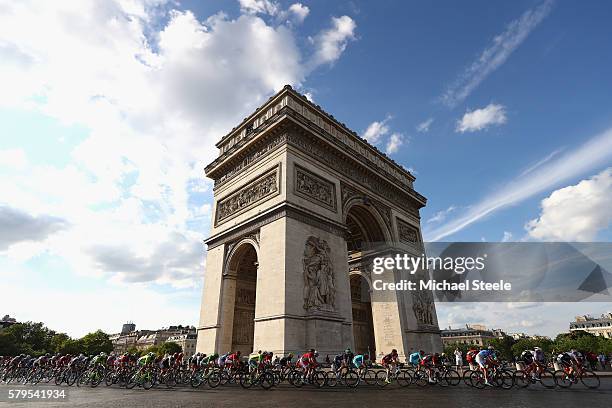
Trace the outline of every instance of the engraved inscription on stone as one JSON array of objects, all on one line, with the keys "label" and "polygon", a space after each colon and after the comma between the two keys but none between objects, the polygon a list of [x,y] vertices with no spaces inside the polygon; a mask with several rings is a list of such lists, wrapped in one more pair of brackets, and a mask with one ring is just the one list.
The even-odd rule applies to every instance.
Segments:
[{"label": "engraved inscription on stone", "polygon": [[335,185],[332,183],[314,174],[309,171],[298,166],[295,166],[294,188],[294,192],[298,195],[318,204],[328,208],[336,212],[336,200]]},{"label": "engraved inscription on stone", "polygon": [[216,224],[220,223],[230,218],[251,207],[264,199],[273,195],[279,191],[279,181],[278,179],[279,169],[275,168],[274,170],[260,177],[229,196],[221,200],[217,203],[216,216]]}]

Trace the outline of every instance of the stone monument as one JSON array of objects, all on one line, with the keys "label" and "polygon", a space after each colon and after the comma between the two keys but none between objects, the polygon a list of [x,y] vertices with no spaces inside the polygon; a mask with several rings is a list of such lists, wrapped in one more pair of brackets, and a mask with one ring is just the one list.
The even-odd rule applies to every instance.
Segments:
[{"label": "stone monument", "polygon": [[[316,348],[322,356],[335,354],[350,346],[355,351],[377,355],[397,349],[402,357],[414,350],[440,351],[442,346],[432,294],[428,292],[382,292],[372,290],[372,259],[393,250],[420,256],[423,251],[419,211],[427,200],[413,189],[414,176],[296,91],[287,85],[218,142],[219,156],[206,167],[206,175],[214,180],[214,209],[211,235],[206,242],[208,246],[197,350],[206,353],[216,352],[266,350],[276,353],[303,353],[305,349]],[[400,277],[396,270],[390,279]]]}]

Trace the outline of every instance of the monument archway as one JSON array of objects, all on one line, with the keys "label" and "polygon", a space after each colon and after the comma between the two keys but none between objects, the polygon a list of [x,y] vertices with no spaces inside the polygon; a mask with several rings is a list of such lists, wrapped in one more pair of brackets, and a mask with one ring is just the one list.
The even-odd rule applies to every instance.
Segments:
[{"label": "monument archway", "polygon": [[[430,293],[391,293],[383,295],[373,290],[372,262],[374,257],[398,251],[420,256],[423,251],[419,211],[427,200],[413,189],[414,176],[302,95],[287,85],[218,142],[219,156],[206,167],[206,175],[214,180],[214,201],[211,232],[207,240],[206,271],[198,332],[197,351],[206,353],[236,351],[267,350],[278,354],[292,352],[297,354],[314,347],[322,355],[339,353],[347,347],[370,348],[372,353],[388,352],[394,348],[404,356],[411,348],[438,351],[442,348],[433,299]],[[365,297],[352,296],[352,286],[359,286]],[[398,271],[391,271],[389,280],[401,278]]]}]

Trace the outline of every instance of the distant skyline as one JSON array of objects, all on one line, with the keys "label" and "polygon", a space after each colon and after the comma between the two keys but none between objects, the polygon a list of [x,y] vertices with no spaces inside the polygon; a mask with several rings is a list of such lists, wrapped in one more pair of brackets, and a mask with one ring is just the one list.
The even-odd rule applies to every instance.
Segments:
[{"label": "distant skyline", "polygon": [[[197,326],[205,262],[205,245],[211,222],[212,185],[202,170],[218,153],[213,144],[285,84],[290,84],[417,176],[415,189],[429,199],[421,217],[424,239],[451,241],[612,241],[612,100],[611,3],[543,0],[444,2],[415,2],[229,0],[216,2],[121,0],[113,1],[19,2],[0,0],[0,271],[3,288],[0,313],[40,322],[76,337],[98,328],[111,332],[130,319],[142,327],[161,327],[183,321]],[[612,312],[609,303],[571,304],[437,304],[440,327],[479,323],[516,332],[551,335],[565,330],[575,315]]]}]

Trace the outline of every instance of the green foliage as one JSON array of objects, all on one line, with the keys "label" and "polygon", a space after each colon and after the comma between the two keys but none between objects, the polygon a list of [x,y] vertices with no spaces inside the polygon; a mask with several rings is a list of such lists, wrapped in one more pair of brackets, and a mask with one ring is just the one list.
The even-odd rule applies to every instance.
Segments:
[{"label": "green foliage", "polygon": [[82,349],[84,354],[89,355],[94,355],[98,354],[102,352],[109,353],[113,350],[113,346],[107,334],[100,330],[95,331],[97,332],[90,333],[84,336],[80,341],[82,345]]},{"label": "green foliage", "polygon": [[511,361],[513,356],[513,352],[512,347],[516,341],[511,337],[505,336],[499,340],[499,338],[491,339],[486,341],[486,346],[493,346],[498,353],[501,359]]},{"label": "green foliage", "polygon": [[167,353],[171,354],[178,353],[182,352],[182,349],[180,345],[174,342],[164,342],[159,348],[159,355],[163,355]]},{"label": "green foliage", "polygon": [[100,330],[86,335],[80,339],[73,339],[64,333],[57,333],[47,328],[41,323],[26,322],[12,325],[7,328],[0,331],[0,355],[7,355],[28,354],[34,356],[38,356],[47,353],[78,354],[80,353],[89,354],[97,354],[103,351],[108,353],[111,352],[113,347],[108,335]]},{"label": "green foliage", "polygon": [[153,345],[144,350],[145,351],[141,354],[139,353],[137,354],[142,355],[147,354],[151,352],[157,355],[160,354],[160,351],[158,346]]}]

